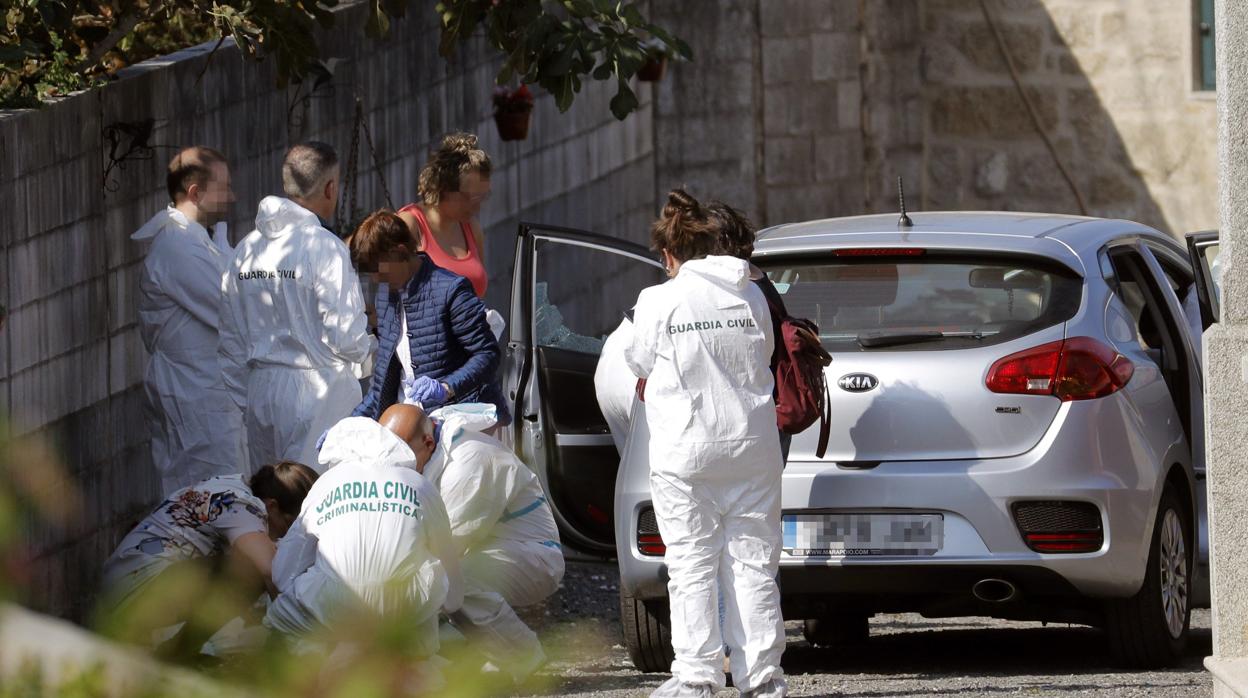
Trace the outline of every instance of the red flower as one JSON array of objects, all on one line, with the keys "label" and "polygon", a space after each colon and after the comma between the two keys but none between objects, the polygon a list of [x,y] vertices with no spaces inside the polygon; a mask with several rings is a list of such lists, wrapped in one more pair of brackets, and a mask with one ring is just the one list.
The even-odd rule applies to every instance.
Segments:
[{"label": "red flower", "polygon": [[493,101],[496,113],[528,112],[533,108],[534,98],[527,85],[521,84],[518,88],[512,89],[502,86],[496,87],[493,94]]}]

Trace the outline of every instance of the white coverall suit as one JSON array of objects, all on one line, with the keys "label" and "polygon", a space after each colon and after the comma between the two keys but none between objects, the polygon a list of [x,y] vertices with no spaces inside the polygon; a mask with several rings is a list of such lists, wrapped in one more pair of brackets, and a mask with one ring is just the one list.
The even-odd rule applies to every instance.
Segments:
[{"label": "white coverall suit", "polygon": [[245,472],[243,415],[227,393],[217,358],[219,313],[221,304],[220,287],[230,259],[209,236],[205,228],[172,206],[156,215],[130,237],[137,242],[151,242],[141,271],[138,307],[141,334],[149,356],[144,381],[153,463],[161,474],[163,495],[212,477]]},{"label": "white coverall suit", "polygon": [[318,469],[315,445],[319,437],[339,420],[349,415],[362,398],[356,370],[372,350],[358,278],[345,243],[320,225],[316,215],[288,199],[270,196],[260,201],[255,230],[239,243],[222,287],[223,298],[219,354],[227,388],[245,416],[251,472],[279,460],[293,460]]},{"label": "white coverall suit", "polygon": [[[728,644],[733,683],[744,694],[761,688],[775,695],[785,691],[780,659],[786,642],[776,577],[781,546],[780,494],[782,465],[769,363],[773,348],[771,317],[762,292],[749,279],[748,262],[732,257],[714,256],[685,262],[674,279],[641,292],[634,312],[635,334],[625,358],[637,376],[648,378],[645,394],[652,495],[659,530],[666,545],[674,661],[671,672],[678,682],[723,688],[723,643]],[[722,591],[726,627],[719,629],[718,597]]]},{"label": "white coverall suit", "polygon": [[456,611],[462,600],[462,583],[446,511],[433,485],[415,470],[416,462],[412,450],[389,430],[365,416],[344,419],[329,431],[320,455],[326,471],[310,489],[298,518],[279,543],[271,574],[280,593],[267,610],[265,625],[298,637],[328,629],[330,637],[339,620],[363,613],[387,615],[399,612],[410,613],[418,639],[416,654],[430,657],[438,651],[438,613]]},{"label": "white coverall suit", "polygon": [[441,495],[450,519],[454,549],[461,557],[465,589],[462,609],[453,619],[469,639],[480,638],[486,657],[520,681],[546,659],[537,636],[512,609],[538,603],[556,592],[564,573],[564,561],[556,524],[540,481],[528,467],[493,437],[479,432],[496,424],[496,406],[484,404],[452,405],[432,412],[430,417],[442,424],[438,448],[425,471]]},{"label": "white coverall suit", "polygon": [[635,400],[637,379],[625,360],[625,352],[632,343],[634,333],[632,320],[627,315],[604,342],[594,376],[596,399],[607,424],[618,453],[622,456],[629,432],[633,406]]}]

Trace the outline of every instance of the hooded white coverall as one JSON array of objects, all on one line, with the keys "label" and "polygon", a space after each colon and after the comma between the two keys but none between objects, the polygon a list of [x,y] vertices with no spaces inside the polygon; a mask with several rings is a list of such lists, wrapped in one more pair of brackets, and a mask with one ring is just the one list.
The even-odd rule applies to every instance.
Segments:
[{"label": "hooded white coverall", "polygon": [[[625,358],[637,376],[648,378],[645,397],[653,505],[666,550],[674,652],[673,677],[681,682],[723,688],[723,643],[731,648],[730,663],[734,685],[744,693],[765,687],[785,691],[780,659],[786,642],[776,577],[781,544],[780,489],[782,467],[769,365],[774,341],[769,311],[762,293],[749,279],[748,263],[735,257],[713,256],[685,262],[674,279],[641,292],[634,312],[635,334]],[[718,593],[722,591],[726,626],[719,629]]]},{"label": "hooded white coverall", "polygon": [[598,404],[605,419],[618,452],[622,455],[627,441],[635,396],[637,380],[625,359],[625,352],[632,343],[634,333],[632,320],[626,316],[619,325],[605,340],[594,375],[595,392]]},{"label": "hooded white coverall", "polygon": [[480,432],[496,424],[496,407],[491,404],[457,404],[431,412],[431,418],[442,424],[438,449],[424,472],[440,491],[450,519],[454,551],[461,557],[465,588],[463,606],[454,619],[471,627],[461,628],[469,638],[481,637],[484,653],[499,667],[509,670],[518,681],[536,669],[545,657],[536,634],[519,619],[512,608],[536,604],[556,592],[564,573],[564,560],[555,521],[538,477],[498,440]]},{"label": "hooded white coverall", "polygon": [[355,372],[371,351],[359,281],[344,243],[320,225],[316,215],[288,199],[271,196],[260,201],[255,230],[239,243],[224,282],[219,354],[227,388],[245,416],[251,471],[286,458],[318,469],[315,445],[319,437],[360,403],[361,391]]},{"label": "hooded white coverall", "polygon": [[361,613],[390,614],[402,611],[411,614],[418,637],[416,654],[429,657],[438,651],[438,615],[441,610],[454,611],[460,606],[463,591],[447,513],[434,486],[417,471],[413,451],[393,433],[370,418],[358,417],[343,419],[329,431],[320,454],[325,471],[309,491],[297,520],[279,543],[273,566],[273,580],[280,593],[268,609],[264,624],[279,631],[298,636],[335,627],[338,621]]},{"label": "hooded white coverall", "polygon": [[243,415],[227,393],[217,359],[220,289],[229,259],[209,236],[205,228],[172,206],[156,215],[130,237],[137,242],[150,243],[141,271],[138,308],[141,334],[149,355],[144,384],[153,462],[161,474],[163,495],[212,477],[245,472]]}]

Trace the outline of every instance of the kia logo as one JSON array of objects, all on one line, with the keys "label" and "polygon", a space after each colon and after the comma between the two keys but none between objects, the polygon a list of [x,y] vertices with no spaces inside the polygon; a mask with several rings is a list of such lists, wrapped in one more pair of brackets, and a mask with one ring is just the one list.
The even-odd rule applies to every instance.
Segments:
[{"label": "kia logo", "polygon": [[837,384],[841,389],[849,392],[860,393],[869,391],[877,387],[879,383],[878,379],[873,375],[865,373],[855,373],[842,376],[838,381]]}]

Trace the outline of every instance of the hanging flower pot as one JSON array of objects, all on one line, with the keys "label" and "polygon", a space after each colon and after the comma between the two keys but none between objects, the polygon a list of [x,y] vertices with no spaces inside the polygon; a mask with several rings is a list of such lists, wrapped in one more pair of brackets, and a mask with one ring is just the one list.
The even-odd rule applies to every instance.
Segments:
[{"label": "hanging flower pot", "polygon": [[666,55],[660,55],[656,56],[652,55],[642,66],[637,72],[637,76],[640,81],[651,82],[656,82],[661,80],[664,76],[668,60]]},{"label": "hanging flower pot", "polygon": [[502,141],[524,140],[527,136],[534,103],[534,99],[527,86],[522,84],[519,88],[513,90],[500,86],[495,89],[493,100],[494,104],[494,118]]},{"label": "hanging flower pot", "polygon": [[531,110],[523,112],[495,112],[494,118],[502,141],[526,140],[531,118]]}]

